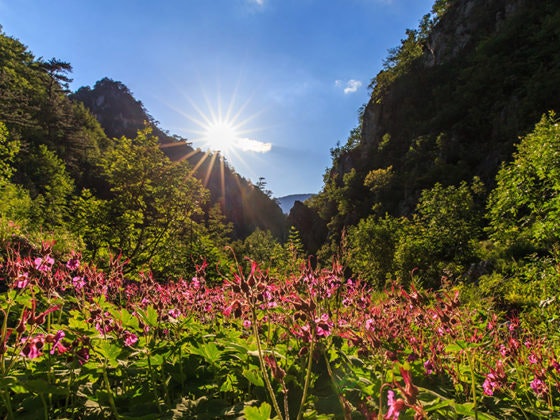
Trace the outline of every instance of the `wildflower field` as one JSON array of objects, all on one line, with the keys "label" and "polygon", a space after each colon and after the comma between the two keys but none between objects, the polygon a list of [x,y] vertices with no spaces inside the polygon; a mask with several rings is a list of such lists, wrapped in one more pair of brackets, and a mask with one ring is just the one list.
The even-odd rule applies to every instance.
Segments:
[{"label": "wildflower field", "polygon": [[205,280],[205,265],[199,266],[193,278],[159,283],[143,272],[130,279],[123,274],[124,263],[116,258],[103,273],[74,255],[57,261],[47,245],[38,253],[25,255],[16,249],[8,248],[0,267],[1,332],[0,343],[0,417],[9,419],[68,418],[169,419],[176,418],[317,419],[480,418],[550,418],[559,416],[560,369],[558,335],[536,328],[527,328],[516,314],[495,312],[480,305],[464,304],[459,288],[450,286],[436,292],[395,285],[389,290],[377,293],[358,281],[344,278],[339,267],[317,272],[307,268],[288,278],[272,278],[251,261],[226,275],[220,284]]}]

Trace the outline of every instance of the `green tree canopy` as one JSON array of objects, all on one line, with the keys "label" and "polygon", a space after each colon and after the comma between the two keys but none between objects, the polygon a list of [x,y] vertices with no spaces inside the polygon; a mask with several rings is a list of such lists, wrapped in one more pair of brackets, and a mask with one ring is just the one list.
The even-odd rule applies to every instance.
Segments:
[{"label": "green tree canopy", "polygon": [[[207,201],[207,192],[193,175],[187,162],[171,162],[159,148],[157,138],[151,135],[151,129],[144,129],[133,140],[122,136],[115,144],[101,159],[102,173],[109,185],[111,196],[105,204],[96,203],[101,215],[92,219],[97,223],[102,220],[108,228],[105,236],[92,226],[76,226],[82,232],[97,232],[95,237],[85,238],[95,250],[107,246],[114,252],[121,252],[132,261],[133,266],[148,264],[167,247],[174,248],[177,244],[192,241],[195,219],[201,215],[201,206]],[[177,254],[175,258],[187,258]]]},{"label": "green tree canopy", "polygon": [[547,251],[560,243],[560,129],[558,117],[551,111],[548,115],[543,115],[532,132],[521,139],[512,162],[502,166],[496,178],[497,185],[490,195],[487,208],[490,225],[489,229],[491,238],[502,246],[515,254],[537,251]]}]

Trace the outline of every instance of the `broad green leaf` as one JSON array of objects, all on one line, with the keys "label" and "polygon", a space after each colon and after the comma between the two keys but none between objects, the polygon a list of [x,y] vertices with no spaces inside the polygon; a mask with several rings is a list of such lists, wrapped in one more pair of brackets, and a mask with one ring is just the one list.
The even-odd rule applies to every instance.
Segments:
[{"label": "broad green leaf", "polygon": [[113,316],[115,320],[120,321],[123,327],[136,330],[139,328],[138,318],[134,316],[128,311],[124,307],[119,310],[113,309],[110,311]]},{"label": "broad green leaf", "polygon": [[246,420],[269,420],[272,412],[272,407],[268,403],[264,402],[258,407],[248,406],[245,407],[243,412],[245,416]]},{"label": "broad green leaf", "polygon": [[251,368],[247,369],[243,369],[243,376],[252,384],[256,386],[263,387],[264,387],[264,382],[260,372],[261,371],[256,368]]},{"label": "broad green leaf", "polygon": [[203,357],[207,361],[211,364],[216,364],[220,359],[223,352],[218,349],[214,343],[208,343],[201,346],[195,347],[190,349],[191,353],[199,355]]},{"label": "broad green leaf", "polygon": [[465,415],[469,416],[474,415],[474,403],[470,402],[466,403],[460,404],[455,404],[455,410],[458,414]]},{"label": "broad green leaf", "polygon": [[5,390],[9,389],[15,393],[18,394],[22,394],[26,392],[27,392],[20,382],[16,377],[12,376],[7,376],[0,379],[0,389]]},{"label": "broad green leaf", "polygon": [[22,387],[23,386],[30,392],[38,394],[47,393],[55,395],[65,395],[67,392],[65,388],[63,387],[53,385],[42,379],[31,379],[29,380],[25,380],[21,382]]},{"label": "broad green leaf", "polygon": [[144,322],[151,327],[157,327],[158,325],[158,314],[157,310],[152,306],[154,305],[150,305],[145,309],[147,310],[142,310],[138,309],[137,312],[143,319]]},{"label": "broad green leaf", "polygon": [[461,351],[467,348],[468,346],[467,342],[461,341],[456,341],[455,343],[447,345],[445,349],[447,353],[456,353]]},{"label": "broad green leaf", "polygon": [[95,350],[99,352],[110,364],[112,367],[116,367],[118,363],[118,358],[122,351],[122,348],[116,344],[108,340],[96,340],[94,346]]}]

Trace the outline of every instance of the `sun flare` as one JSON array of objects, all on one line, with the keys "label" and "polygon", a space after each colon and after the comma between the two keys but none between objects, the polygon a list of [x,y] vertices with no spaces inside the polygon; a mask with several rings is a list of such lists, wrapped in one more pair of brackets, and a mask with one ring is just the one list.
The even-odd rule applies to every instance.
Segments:
[{"label": "sun flare", "polygon": [[183,114],[198,127],[189,131],[195,135],[190,137],[194,144],[210,152],[219,152],[223,157],[243,161],[243,155],[247,153],[265,154],[271,151],[272,143],[253,138],[254,134],[261,130],[251,127],[260,112],[247,114],[249,100],[239,105],[234,94],[228,103],[222,102],[222,95],[218,94],[216,100],[212,101],[205,96],[206,111],[198,104],[190,101],[191,105],[195,112],[190,114]]},{"label": "sun flare", "polygon": [[225,153],[229,152],[238,142],[240,138],[239,130],[229,121],[219,121],[211,123],[206,126],[201,140],[209,150]]}]

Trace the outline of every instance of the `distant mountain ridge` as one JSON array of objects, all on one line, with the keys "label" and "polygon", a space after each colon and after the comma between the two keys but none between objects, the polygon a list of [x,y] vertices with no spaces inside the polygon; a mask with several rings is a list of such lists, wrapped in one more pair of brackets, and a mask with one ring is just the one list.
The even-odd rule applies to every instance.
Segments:
[{"label": "distant mountain ridge", "polygon": [[285,196],[279,197],[275,199],[282,210],[284,214],[288,214],[294,205],[295,202],[298,201],[303,202],[315,194],[308,193],[306,194],[293,194]]}]

